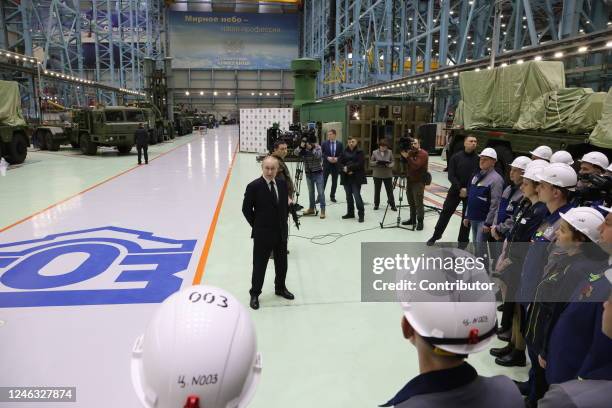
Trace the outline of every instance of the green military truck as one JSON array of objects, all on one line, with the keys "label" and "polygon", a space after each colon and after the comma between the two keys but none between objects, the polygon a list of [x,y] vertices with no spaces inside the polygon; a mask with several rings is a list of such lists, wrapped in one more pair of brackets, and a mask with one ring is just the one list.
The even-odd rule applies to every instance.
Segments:
[{"label": "green military truck", "polygon": [[25,161],[27,154],[27,149],[30,144],[29,138],[30,130],[25,121],[22,114],[20,96],[17,82],[11,81],[0,81],[0,158],[4,158],[9,164],[19,164]]},{"label": "green military truck", "polygon": [[137,106],[145,110],[147,117],[147,122],[149,126],[150,139],[148,143],[152,144],[161,143],[166,140],[170,140],[175,138],[174,128],[172,123],[164,118],[160,110],[153,104],[146,102],[137,103]]},{"label": "green military truck", "polygon": [[176,135],[181,136],[186,135],[192,133],[193,125],[192,121],[186,117],[183,113],[175,111],[174,114],[174,128],[176,131]]},{"label": "green military truck", "polygon": [[90,108],[78,109],[74,111],[74,122],[78,127],[78,140],[76,131],[70,133],[70,143],[77,143],[84,154],[89,155],[96,155],[98,146],[107,146],[116,147],[120,154],[128,154],[132,149],[135,143],[134,138],[134,134],[139,124],[147,122],[146,112],[142,108],[117,106],[111,106],[102,108]]}]

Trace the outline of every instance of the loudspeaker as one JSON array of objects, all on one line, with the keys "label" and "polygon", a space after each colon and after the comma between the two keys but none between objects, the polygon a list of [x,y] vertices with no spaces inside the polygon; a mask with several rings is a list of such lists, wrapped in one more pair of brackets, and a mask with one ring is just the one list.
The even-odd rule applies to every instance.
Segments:
[{"label": "loudspeaker", "polygon": [[420,147],[429,153],[435,153],[436,142],[437,124],[435,123],[429,123],[420,126],[417,132],[417,136],[420,140]]}]

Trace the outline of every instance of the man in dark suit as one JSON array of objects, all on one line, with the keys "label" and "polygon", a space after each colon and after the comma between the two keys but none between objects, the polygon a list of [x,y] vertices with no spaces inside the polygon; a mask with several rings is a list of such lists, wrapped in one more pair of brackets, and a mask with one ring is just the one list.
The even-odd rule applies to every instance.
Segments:
[{"label": "man in dark suit", "polygon": [[259,306],[258,297],[261,293],[270,254],[274,254],[275,276],[275,294],[289,300],[294,299],[294,295],[286,289],[285,282],[287,266],[288,210],[289,200],[287,184],[284,180],[275,178],[279,167],[278,159],[268,155],[262,162],[262,176],[248,184],[245,192],[242,209],[243,214],[252,228],[253,250],[253,265],[250,307],[257,310]]},{"label": "man in dark suit", "polygon": [[332,129],[327,132],[328,140],[322,143],[322,151],[324,170],[324,192],[329,175],[332,175],[332,185],[330,195],[331,202],[336,202],[335,195],[337,187],[337,183],[339,172],[338,159],[342,156],[343,150],[343,146],[341,142],[336,140],[337,136],[336,130]]},{"label": "man in dark suit", "polygon": [[142,153],[144,153],[145,164],[148,164],[148,145],[149,135],[143,124],[140,122],[134,134],[134,140],[137,148],[138,156],[138,164],[141,165],[142,163]]}]

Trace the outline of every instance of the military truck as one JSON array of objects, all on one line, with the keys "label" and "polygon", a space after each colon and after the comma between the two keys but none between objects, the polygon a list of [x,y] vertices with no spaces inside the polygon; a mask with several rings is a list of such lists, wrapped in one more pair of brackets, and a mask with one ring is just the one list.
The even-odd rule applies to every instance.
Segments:
[{"label": "military truck", "polygon": [[178,136],[181,136],[192,133],[193,125],[192,121],[187,118],[183,113],[174,111],[174,128]]},{"label": "military truck", "polygon": [[135,143],[134,138],[134,133],[140,123],[147,123],[146,110],[136,107],[110,106],[102,108],[88,108],[78,109],[74,111],[74,123],[78,125],[78,141],[75,132],[71,132],[71,143],[77,143],[84,154],[89,155],[96,155],[98,146],[109,146],[116,147],[120,154],[128,154],[132,149]]},{"label": "military truck", "polygon": [[150,135],[149,143],[152,144],[160,143],[166,140],[170,140],[175,138],[174,128],[171,122],[165,119],[159,109],[154,104],[147,102],[141,102],[136,105],[145,110],[147,115],[147,121],[149,125]]},{"label": "military truck", "polygon": [[0,81],[0,157],[5,159],[10,164],[19,164],[25,161],[27,154],[27,149],[30,144],[29,135],[31,131],[24,120],[21,109],[21,104],[18,86],[17,82],[11,81]]},{"label": "military truck", "polygon": [[42,124],[35,126],[33,133],[33,142],[38,145],[41,150],[58,151],[61,145],[70,144],[74,149],[79,148],[79,125],[73,121],[73,111],[69,110],[60,114],[58,119],[54,120],[44,120]]}]

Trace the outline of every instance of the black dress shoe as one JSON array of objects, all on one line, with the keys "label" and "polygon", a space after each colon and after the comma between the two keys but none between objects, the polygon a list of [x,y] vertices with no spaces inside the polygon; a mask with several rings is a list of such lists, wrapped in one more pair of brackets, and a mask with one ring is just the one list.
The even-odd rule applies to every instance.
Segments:
[{"label": "black dress shoe", "polygon": [[407,226],[407,225],[411,225],[415,224],[415,220],[411,219],[405,221],[404,222],[403,220],[402,225]]},{"label": "black dress shoe", "polygon": [[[497,307],[497,311],[501,311],[499,312],[503,311],[503,303],[501,304]],[[506,330],[504,330],[499,330],[499,332],[502,332]]]},{"label": "black dress shoe", "polygon": [[364,216],[359,216],[358,221],[359,223],[363,223],[364,221]]},{"label": "black dress shoe", "polygon": [[355,218],[355,215],[353,214],[346,214],[342,216],[342,219],[350,219]]},{"label": "black dress shoe", "polygon": [[490,350],[490,354],[495,357],[501,357],[506,355],[510,353],[514,350],[514,347],[510,343],[504,347],[498,348],[491,348]]},{"label": "black dress shoe", "polygon": [[423,222],[421,221],[417,223],[417,225],[416,230],[419,231],[423,230],[424,228]]},{"label": "black dress shoe", "polygon": [[336,203],[337,201],[335,197],[331,197],[330,199],[332,203],[333,202]]},{"label": "black dress shoe", "polygon": [[526,361],[525,352],[520,350],[513,350],[511,353],[495,359],[495,363],[501,366],[508,367],[515,367],[513,366],[522,367],[526,367]]},{"label": "black dress shoe", "polygon": [[259,306],[258,296],[251,295],[250,306],[252,309],[256,310],[260,307]]},{"label": "black dress shoe", "polygon": [[432,238],[429,239],[426,243],[427,246],[433,246],[437,240],[432,237]]},{"label": "black dress shoe", "polygon": [[391,206],[391,210],[393,211],[397,211],[397,208],[395,206]]},{"label": "black dress shoe", "polygon": [[275,291],[275,294],[289,300],[293,300],[295,298],[294,295],[285,288],[285,289]]},{"label": "black dress shoe", "polygon": [[373,209],[376,210],[380,209],[379,208],[378,204],[377,206],[376,204]]},{"label": "black dress shoe", "polygon": [[507,342],[510,342],[511,338],[511,330],[509,330],[501,331],[504,329],[500,330],[499,329],[497,336],[499,340]]}]

